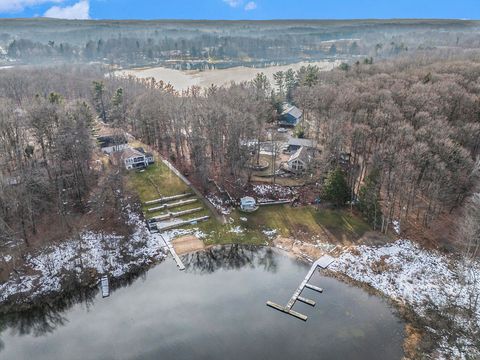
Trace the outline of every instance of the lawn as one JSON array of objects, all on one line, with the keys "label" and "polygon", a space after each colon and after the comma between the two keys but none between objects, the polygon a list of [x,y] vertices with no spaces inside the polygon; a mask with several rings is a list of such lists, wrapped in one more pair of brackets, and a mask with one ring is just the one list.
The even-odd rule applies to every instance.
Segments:
[{"label": "lawn", "polygon": [[[246,214],[236,211],[229,216],[229,224],[224,225],[218,222],[207,207],[199,199],[197,202],[169,210],[174,212],[203,206],[205,210],[186,216],[186,218],[205,216],[211,216],[208,221],[190,226],[201,231],[206,236],[202,239],[207,245],[216,244],[265,244],[269,240],[263,231],[275,229],[282,236],[305,240],[309,240],[315,237],[325,238],[332,242],[353,242],[371,228],[362,219],[346,210],[336,210],[322,209],[318,210],[312,206],[293,207],[289,205],[280,205],[262,206],[256,213]],[[159,162],[143,171],[130,172],[127,177],[128,187],[132,190],[137,192],[142,202],[165,196],[169,196],[191,191],[191,189],[162,163]],[[146,213],[147,217],[163,214],[165,210],[152,213]],[[141,208],[146,212],[147,206]]]},{"label": "lawn", "polygon": [[136,191],[139,196],[141,201],[144,202],[164,196],[169,196],[183,193],[189,191],[189,187],[179,178],[165,165],[161,162],[157,162],[143,171],[130,171],[128,175],[128,182],[129,186],[132,190]]}]

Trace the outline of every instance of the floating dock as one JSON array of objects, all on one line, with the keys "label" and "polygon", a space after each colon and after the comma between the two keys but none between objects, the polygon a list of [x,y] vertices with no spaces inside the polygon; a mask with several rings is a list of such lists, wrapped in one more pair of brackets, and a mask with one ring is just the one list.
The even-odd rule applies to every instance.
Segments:
[{"label": "floating dock", "polygon": [[110,295],[109,286],[109,282],[108,275],[107,277],[106,275],[101,278],[100,283],[102,293],[102,297],[104,298],[109,296]]},{"label": "floating dock", "polygon": [[179,270],[185,270],[185,267],[183,263],[175,251],[174,247],[168,242],[165,239],[162,235],[158,235],[161,237],[168,249],[178,266]]},{"label": "floating dock", "polygon": [[195,199],[180,200],[180,201],[173,203],[169,203],[154,207],[147,209],[148,212],[155,212],[161,210],[177,207],[183,206],[184,205],[191,204],[198,201],[199,200],[195,198]]},{"label": "floating dock", "polygon": [[273,301],[267,301],[266,305],[275,309],[288,314],[305,321],[309,318],[305,315],[297,312],[292,309],[297,300],[307,304],[311,306],[315,306],[315,301],[301,296],[300,295],[304,289],[306,287],[312,290],[322,293],[323,289],[314,285],[308,283],[311,277],[315,271],[318,267],[326,269],[335,259],[328,255],[324,255],[313,263],[309,271],[288,302],[286,306],[282,306],[272,302]]},{"label": "floating dock", "polygon": [[157,230],[161,232],[173,229],[180,227],[199,223],[200,222],[205,221],[209,219],[209,216],[204,216],[196,218],[195,218],[177,222],[169,225],[161,226],[161,221],[157,226]]},{"label": "floating dock", "polygon": [[196,208],[190,209],[182,211],[174,212],[169,212],[166,214],[155,216],[151,218],[157,221],[167,220],[171,218],[174,218],[185,215],[190,214],[201,211],[205,208],[201,207],[198,207]]}]

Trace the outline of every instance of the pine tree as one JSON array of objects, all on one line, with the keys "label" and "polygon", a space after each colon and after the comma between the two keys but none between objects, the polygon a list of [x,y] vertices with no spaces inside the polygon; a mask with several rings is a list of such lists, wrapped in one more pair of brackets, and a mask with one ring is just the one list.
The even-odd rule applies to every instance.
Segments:
[{"label": "pine tree", "polygon": [[381,217],[381,210],[379,201],[380,195],[380,188],[379,184],[380,178],[380,173],[378,169],[374,169],[365,179],[364,183],[360,189],[358,199],[359,201],[357,207],[361,211],[368,221],[373,227],[375,229],[379,224]]},{"label": "pine tree", "polygon": [[341,206],[345,204],[350,198],[350,190],[342,170],[339,166],[337,168],[329,173],[325,181],[323,191],[323,195],[326,200],[334,202],[336,206]]}]

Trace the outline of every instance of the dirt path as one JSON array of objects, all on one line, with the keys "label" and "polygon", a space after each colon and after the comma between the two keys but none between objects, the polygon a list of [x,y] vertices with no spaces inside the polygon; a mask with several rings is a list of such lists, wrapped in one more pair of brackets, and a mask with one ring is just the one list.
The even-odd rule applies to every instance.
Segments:
[{"label": "dirt path", "polygon": [[174,248],[178,255],[182,255],[187,253],[199,251],[205,249],[205,246],[203,242],[195,236],[191,235],[180,237],[172,240],[172,244]]}]

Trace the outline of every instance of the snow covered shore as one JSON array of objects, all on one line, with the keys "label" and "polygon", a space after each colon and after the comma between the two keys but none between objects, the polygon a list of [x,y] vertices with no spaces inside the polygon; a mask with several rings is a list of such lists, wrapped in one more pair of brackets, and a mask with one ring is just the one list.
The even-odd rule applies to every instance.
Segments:
[{"label": "snow covered shore", "polygon": [[435,328],[433,322],[430,331],[442,338],[438,354],[439,358],[467,359],[480,357],[480,351],[475,334],[480,327],[480,303],[474,303],[480,293],[480,264],[476,262],[465,263],[445,256],[435,251],[427,251],[410,241],[406,240],[399,240],[393,243],[378,247],[366,246],[360,246],[344,253],[331,265],[330,270],[344,274],[356,281],[365,283],[378,290],[390,298],[411,306],[417,314],[431,323],[431,310],[451,321],[455,328],[457,334],[463,334],[452,339],[452,328]]},{"label": "snow covered shore", "polygon": [[[8,281],[0,285],[0,303],[7,301],[12,296],[24,295],[21,299],[31,300],[39,296],[61,291],[62,280],[69,274],[74,273],[80,275],[88,269],[93,269],[99,274],[107,274],[112,277],[119,277],[126,274],[134,268],[140,266],[145,266],[163,259],[166,255],[164,248],[165,244],[157,236],[150,234],[144,223],[137,214],[127,208],[126,213],[128,217],[127,223],[133,228],[133,233],[125,238],[114,234],[105,234],[86,231],[76,237],[57,245],[51,246],[34,255],[28,255],[25,261],[25,265],[20,269],[18,274],[12,273]],[[168,239],[177,234],[172,231],[162,235]]]}]

